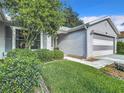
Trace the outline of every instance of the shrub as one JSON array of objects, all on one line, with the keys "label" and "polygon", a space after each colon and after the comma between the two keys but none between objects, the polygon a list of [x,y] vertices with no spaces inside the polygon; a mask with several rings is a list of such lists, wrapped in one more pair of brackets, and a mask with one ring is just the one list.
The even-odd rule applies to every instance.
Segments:
[{"label": "shrub", "polygon": [[54,51],[54,59],[63,59],[64,57],[64,53],[62,51],[58,50],[54,50],[53,53]]},{"label": "shrub", "polygon": [[12,50],[7,53],[7,57],[17,58],[18,57],[26,57],[26,58],[30,57],[34,57],[35,58],[36,57],[37,59],[37,54],[35,52],[28,49],[16,49]]},{"label": "shrub", "polygon": [[40,79],[41,75],[41,67],[42,69],[41,63],[37,57],[37,54],[35,52],[28,49],[15,49],[8,52],[7,57],[2,63],[1,61],[0,70],[0,93],[33,93],[35,85],[37,88],[40,84],[39,85],[41,78]]},{"label": "shrub", "polygon": [[0,59],[0,63],[4,62],[4,59]]},{"label": "shrub", "polygon": [[7,53],[7,57],[16,57],[16,55],[20,49],[15,49],[13,50],[12,50]]},{"label": "shrub", "polygon": [[121,71],[124,71],[124,64],[118,63],[114,63],[116,68],[117,69]]},{"label": "shrub", "polygon": [[54,60],[54,52],[47,49],[40,49],[36,51],[39,59],[42,61],[46,62]]},{"label": "shrub", "polygon": [[38,82],[42,79],[40,78],[41,74],[41,63],[35,58],[30,57],[28,58],[23,58],[19,56],[15,58],[9,57],[6,58],[3,64],[0,65],[0,93],[34,93],[34,87],[38,87],[40,82]]},{"label": "shrub", "polygon": [[124,54],[124,42],[117,42],[117,53],[120,54]]},{"label": "shrub", "polygon": [[57,47],[55,48],[53,49],[55,50],[59,50],[59,48]]}]

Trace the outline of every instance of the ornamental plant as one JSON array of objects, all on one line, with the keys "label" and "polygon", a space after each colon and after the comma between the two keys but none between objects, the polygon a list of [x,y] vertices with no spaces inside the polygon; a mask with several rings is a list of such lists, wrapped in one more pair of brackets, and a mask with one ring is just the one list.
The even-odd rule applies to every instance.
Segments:
[{"label": "ornamental plant", "polygon": [[[33,55],[27,56],[24,55],[26,54],[27,51],[25,51],[25,54],[24,53],[23,51],[23,54],[18,54],[17,53],[16,57],[12,55],[12,57],[8,57],[4,60],[5,61],[1,63],[0,68],[0,93],[34,93],[34,89],[37,87],[40,87],[40,81],[42,80],[41,75],[42,64],[37,58],[32,56]],[[24,56],[19,56],[22,55]]]}]

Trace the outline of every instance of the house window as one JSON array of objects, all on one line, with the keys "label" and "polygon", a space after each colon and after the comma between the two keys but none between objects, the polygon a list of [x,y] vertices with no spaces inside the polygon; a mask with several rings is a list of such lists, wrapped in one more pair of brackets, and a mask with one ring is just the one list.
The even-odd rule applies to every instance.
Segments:
[{"label": "house window", "polygon": [[24,36],[23,35],[21,30],[16,30],[16,48],[25,48]]},{"label": "house window", "polygon": [[[22,30],[18,30],[17,28],[16,33],[16,48],[25,48],[25,43],[24,39],[23,32]],[[40,33],[37,38],[32,44],[31,49],[39,49],[40,47]]]},{"label": "house window", "polygon": [[10,27],[6,26],[5,31],[5,50],[6,52],[11,50],[12,48],[12,31]]},{"label": "house window", "polygon": [[32,44],[31,49],[40,49],[40,33],[37,37],[37,38]]}]

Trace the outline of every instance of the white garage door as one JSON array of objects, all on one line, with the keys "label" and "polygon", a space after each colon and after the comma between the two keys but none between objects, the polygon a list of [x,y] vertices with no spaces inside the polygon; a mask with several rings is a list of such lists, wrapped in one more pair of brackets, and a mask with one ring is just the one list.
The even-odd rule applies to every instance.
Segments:
[{"label": "white garage door", "polygon": [[93,37],[93,55],[95,56],[99,56],[113,54],[114,52],[114,38],[106,36],[105,36],[94,34]]}]

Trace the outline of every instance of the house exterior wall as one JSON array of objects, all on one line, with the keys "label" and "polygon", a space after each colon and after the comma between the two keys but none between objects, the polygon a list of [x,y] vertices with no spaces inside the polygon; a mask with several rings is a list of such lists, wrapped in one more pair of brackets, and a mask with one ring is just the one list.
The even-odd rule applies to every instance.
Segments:
[{"label": "house exterior wall", "polygon": [[47,49],[52,50],[54,49],[54,46],[52,46],[53,44],[52,45],[53,41],[52,43],[52,37],[47,35]]},{"label": "house exterior wall", "polygon": [[52,42],[52,37],[44,33],[42,34],[41,35],[42,38],[41,39],[42,43],[41,41],[41,49],[44,49],[42,48],[52,50],[54,49],[54,46],[51,46],[53,45],[51,44],[55,42]]},{"label": "house exterior wall", "polygon": [[5,53],[5,27],[4,23],[0,22],[0,58],[4,57],[3,56],[4,51]]},{"label": "house exterior wall", "polygon": [[107,21],[105,21],[89,26],[87,30],[87,57],[91,57],[94,56],[93,53],[93,44],[92,46],[93,42],[93,33],[95,33],[105,36],[109,36],[115,38],[114,41],[114,48],[115,50],[114,51],[116,52],[116,41],[117,35],[114,31],[110,25]]},{"label": "house exterior wall", "polygon": [[59,49],[63,51],[65,54],[70,55],[68,54],[73,55],[84,57],[86,56],[86,31],[79,30],[81,31],[77,31],[66,34],[59,35],[58,41],[58,45]]}]

